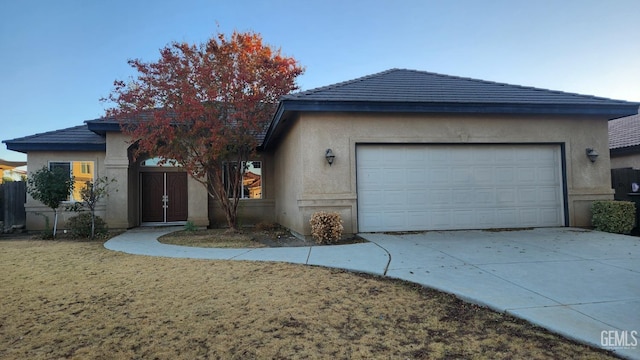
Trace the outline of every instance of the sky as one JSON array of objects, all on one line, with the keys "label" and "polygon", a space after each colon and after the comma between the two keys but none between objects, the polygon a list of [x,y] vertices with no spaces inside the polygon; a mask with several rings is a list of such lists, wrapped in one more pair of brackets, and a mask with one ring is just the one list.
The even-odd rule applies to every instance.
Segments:
[{"label": "sky", "polygon": [[[411,69],[631,101],[640,101],[640,0],[630,0],[336,0],[311,1],[301,0],[109,0],[23,0],[0,2],[0,141],[80,125],[85,121],[101,117],[108,105],[100,101],[112,91],[114,80],[125,80],[137,74],[126,62],[136,58],[148,62],[158,61],[160,49],[172,42],[202,43],[218,33],[253,31],[262,35],[264,42],[297,59],[307,69],[297,82],[303,91],[395,68]],[[9,150],[0,143],[0,160],[25,161],[27,155]]]}]

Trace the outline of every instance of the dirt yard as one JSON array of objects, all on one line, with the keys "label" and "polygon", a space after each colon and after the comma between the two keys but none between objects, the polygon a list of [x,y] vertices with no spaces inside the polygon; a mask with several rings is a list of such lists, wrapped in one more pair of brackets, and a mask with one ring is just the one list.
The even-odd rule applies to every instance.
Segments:
[{"label": "dirt yard", "polygon": [[407,283],[324,268],[276,263],[210,261],[133,256],[105,250],[101,241],[43,241],[27,239],[11,240],[0,236],[0,297],[0,359],[7,359],[155,359],[288,359],[292,358],[377,359],[450,359],[454,358],[513,359],[607,359],[609,354],[567,340],[508,316],[462,302],[454,297]]}]

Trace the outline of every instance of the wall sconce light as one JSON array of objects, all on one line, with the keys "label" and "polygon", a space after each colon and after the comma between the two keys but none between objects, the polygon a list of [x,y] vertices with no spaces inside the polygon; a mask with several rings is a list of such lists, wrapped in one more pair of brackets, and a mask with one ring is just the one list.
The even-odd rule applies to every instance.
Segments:
[{"label": "wall sconce light", "polygon": [[327,161],[330,166],[333,164],[335,157],[331,149],[327,149],[325,153],[325,157]]},{"label": "wall sconce light", "polygon": [[592,163],[596,161],[596,160],[599,155],[597,151],[595,149],[591,148],[586,148],[586,155]]}]

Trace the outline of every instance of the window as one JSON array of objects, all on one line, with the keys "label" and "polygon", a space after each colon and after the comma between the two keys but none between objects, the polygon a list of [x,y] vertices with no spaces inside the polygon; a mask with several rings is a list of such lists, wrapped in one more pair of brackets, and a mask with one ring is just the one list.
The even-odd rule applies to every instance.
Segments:
[{"label": "window", "polygon": [[[242,162],[244,169],[244,173],[242,177],[240,197],[242,199],[262,199],[262,186],[261,161],[248,161],[246,162]],[[232,173],[236,171],[239,176],[239,169],[236,162],[225,163],[224,172],[224,180],[227,185],[227,189],[229,189],[230,182],[232,178],[238,178]]]},{"label": "window", "polygon": [[162,164],[159,163],[164,159],[160,157],[152,157],[154,158],[149,158],[142,161],[140,165],[144,167],[179,167],[181,166],[176,160],[172,159],[167,159],[165,160],[167,161]]},{"label": "window", "polygon": [[74,189],[70,195],[68,201],[80,201],[81,197],[80,193],[82,189],[86,187],[86,181],[93,182],[94,178],[94,161],[70,161],[68,162],[49,162],[49,169],[52,170],[58,168],[62,169],[69,174],[69,176],[74,178]]}]

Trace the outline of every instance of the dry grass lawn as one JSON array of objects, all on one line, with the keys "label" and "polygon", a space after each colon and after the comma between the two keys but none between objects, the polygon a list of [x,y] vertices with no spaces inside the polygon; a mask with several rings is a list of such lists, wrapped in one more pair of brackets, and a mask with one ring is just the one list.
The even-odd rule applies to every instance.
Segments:
[{"label": "dry grass lawn", "polygon": [[510,317],[462,302],[454,297],[406,283],[336,270],[278,263],[236,262],[157,258],[122,254],[104,249],[101,242],[10,240],[0,238],[0,297],[0,359],[133,359],[295,359],[299,358],[370,359],[449,359],[453,358],[512,359],[600,359],[610,357],[607,353],[572,342]]}]

